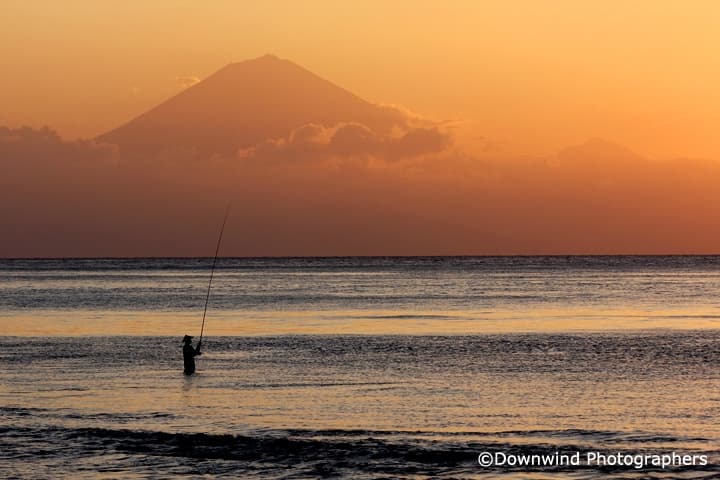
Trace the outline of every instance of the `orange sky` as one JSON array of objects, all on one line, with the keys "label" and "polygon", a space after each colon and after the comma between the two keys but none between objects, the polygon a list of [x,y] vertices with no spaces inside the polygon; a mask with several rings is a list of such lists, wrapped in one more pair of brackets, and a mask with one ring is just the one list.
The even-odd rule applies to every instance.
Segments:
[{"label": "orange sky", "polygon": [[5,229],[0,257],[51,256],[189,256],[210,254],[214,245],[217,217],[230,197],[235,203],[225,255],[298,255],[720,253],[720,161],[720,94],[720,2],[584,1],[357,2],[351,8],[345,2],[5,1],[0,5],[0,56],[5,67],[0,75],[0,224]]},{"label": "orange sky", "polygon": [[720,3],[713,1],[626,1],[524,0],[428,2],[420,1],[367,1],[359,2],[311,1],[303,2],[167,1],[139,2],[79,0],[69,2],[6,0],[0,6],[0,55],[4,66],[0,81],[0,125],[50,125],[67,138],[94,136],[121,124],[180,90],[179,77],[206,77],[226,64],[270,53],[289,59],[373,102],[400,104],[434,118],[462,120],[459,128],[469,148],[484,148],[488,143],[503,153],[546,154],[593,137],[609,138],[650,156],[664,158],[681,156],[720,158],[720,95],[715,91],[720,82]]}]

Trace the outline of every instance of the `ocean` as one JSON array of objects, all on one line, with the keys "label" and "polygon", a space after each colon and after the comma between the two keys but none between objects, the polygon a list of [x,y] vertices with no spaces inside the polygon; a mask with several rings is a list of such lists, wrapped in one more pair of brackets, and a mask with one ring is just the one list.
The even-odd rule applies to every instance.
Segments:
[{"label": "ocean", "polygon": [[[627,257],[475,257],[218,259],[196,375],[182,375],[182,335],[199,335],[211,259],[124,259],[0,260],[0,478],[533,478],[720,478],[720,256]],[[662,457],[694,459],[692,464],[654,465]],[[564,456],[578,455],[580,463],[546,464]],[[493,465],[480,465],[483,454],[492,457]]]}]

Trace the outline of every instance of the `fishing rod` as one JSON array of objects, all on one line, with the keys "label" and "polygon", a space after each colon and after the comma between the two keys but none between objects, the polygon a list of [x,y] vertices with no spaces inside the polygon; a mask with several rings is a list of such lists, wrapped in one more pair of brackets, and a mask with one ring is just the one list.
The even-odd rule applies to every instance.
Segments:
[{"label": "fishing rod", "polygon": [[200,335],[199,344],[201,343],[203,336],[205,322],[207,310],[210,294],[213,277],[223,234],[230,208],[231,202],[228,202],[218,240],[215,254],[214,259],[212,264],[211,273],[208,286],[205,303],[203,315],[201,331]]}]

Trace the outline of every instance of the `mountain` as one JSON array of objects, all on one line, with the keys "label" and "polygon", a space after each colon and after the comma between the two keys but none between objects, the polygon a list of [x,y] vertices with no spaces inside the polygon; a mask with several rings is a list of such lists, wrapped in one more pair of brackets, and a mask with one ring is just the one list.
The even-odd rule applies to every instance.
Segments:
[{"label": "mountain", "polygon": [[238,149],[249,147],[265,140],[285,136],[295,128],[310,123],[331,126],[341,122],[359,122],[379,132],[387,132],[403,118],[396,110],[372,104],[293,63],[270,55],[228,65],[210,76],[123,125],[99,136],[96,140],[119,145],[122,153],[154,153],[166,149],[185,148],[204,153],[234,154]]},{"label": "mountain", "polygon": [[612,165],[627,165],[644,164],[646,159],[624,146],[610,141],[598,138],[592,138],[579,145],[568,147],[557,153],[556,158],[558,162],[567,166],[575,165],[590,166],[594,166],[598,168],[606,168]]}]

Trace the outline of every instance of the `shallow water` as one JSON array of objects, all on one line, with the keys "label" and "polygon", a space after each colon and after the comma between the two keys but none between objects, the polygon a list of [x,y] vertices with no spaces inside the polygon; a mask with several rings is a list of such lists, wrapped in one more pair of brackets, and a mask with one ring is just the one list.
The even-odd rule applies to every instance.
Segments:
[{"label": "shallow water", "polygon": [[[0,451],[1,468],[9,475],[54,478],[58,472],[74,477],[97,478],[97,470],[149,477],[200,474],[297,478],[338,475],[353,478],[458,476],[472,478],[489,474],[474,462],[481,451],[546,452],[571,451],[707,453],[713,459],[710,467],[674,470],[675,474],[720,473],[720,428],[716,420],[720,412],[720,333],[697,332],[552,335],[548,334],[467,336],[336,336],[228,337],[208,339],[207,354],[198,359],[199,373],[191,378],[181,375],[180,348],[175,337],[37,338],[3,338],[0,342],[3,368],[0,400],[3,432]],[[579,478],[607,477],[603,470],[582,467],[562,470]],[[630,470],[617,471],[619,478],[649,473]],[[514,469],[499,469],[492,474],[513,476]]]},{"label": "shallow water", "polygon": [[[180,338],[197,329],[204,293],[206,260],[4,261],[0,277],[4,335],[0,339],[0,474],[4,478],[252,478],[720,478],[720,331],[717,327],[718,262],[716,257],[605,257],[598,259],[287,259],[226,261],[218,277],[197,375],[183,377]],[[576,452],[632,455],[680,453],[706,455],[710,464],[664,469],[588,465],[553,467],[480,467],[479,453],[547,454]]]}]

